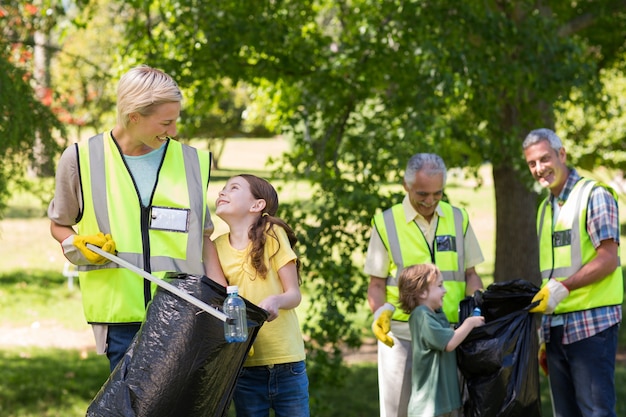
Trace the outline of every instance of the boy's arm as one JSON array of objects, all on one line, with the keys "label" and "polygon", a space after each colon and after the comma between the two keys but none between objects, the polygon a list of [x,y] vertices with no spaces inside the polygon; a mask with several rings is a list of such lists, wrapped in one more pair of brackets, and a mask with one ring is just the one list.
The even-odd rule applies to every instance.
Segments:
[{"label": "boy's arm", "polygon": [[461,325],[454,332],[454,334],[446,346],[445,350],[448,352],[452,351],[462,343],[469,334],[474,327],[479,327],[485,324],[483,316],[473,316],[465,319]]}]

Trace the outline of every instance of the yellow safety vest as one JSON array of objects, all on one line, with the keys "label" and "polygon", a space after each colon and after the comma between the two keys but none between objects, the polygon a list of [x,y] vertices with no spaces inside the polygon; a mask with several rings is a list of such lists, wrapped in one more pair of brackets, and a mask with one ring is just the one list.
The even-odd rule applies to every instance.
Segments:
[{"label": "yellow safety vest", "polygon": [[386,293],[387,301],[396,307],[392,320],[408,321],[409,315],[403,312],[399,303],[398,278],[400,273],[405,266],[428,263],[434,263],[441,270],[444,280],[444,285],[447,291],[443,304],[443,311],[451,323],[458,323],[459,302],[465,297],[466,286],[465,275],[464,237],[469,223],[467,212],[442,201],[438,203],[445,215],[439,217],[432,252],[419,226],[413,220],[407,223],[402,204],[398,204],[373,217],[372,223],[378,232],[389,254],[390,262],[390,268],[386,286]]},{"label": "yellow safety vest", "polygon": [[[549,197],[544,200],[539,208],[537,218],[537,229],[539,241],[540,257],[540,268],[543,281],[542,285],[546,284],[549,279],[563,280],[571,276],[596,256],[596,251],[587,231],[587,208],[592,189],[597,185],[605,187],[615,198],[615,193],[610,187],[588,179],[581,179],[574,186],[569,196],[560,210],[556,224],[553,224],[553,212]],[[623,301],[623,279],[620,265],[604,279],[587,286],[574,290],[556,307],[555,314],[559,314],[590,309],[604,306],[621,305]]]},{"label": "yellow safety vest", "polygon": [[[119,148],[109,133],[103,133],[77,145],[81,187],[84,205],[77,227],[80,235],[91,235],[99,232],[110,233],[115,242],[119,257],[159,277],[164,277],[167,272],[178,272],[197,275],[205,275],[202,260],[203,233],[206,208],[206,197],[210,174],[210,154],[170,139],[166,145],[150,205],[142,208],[140,197]],[[84,311],[88,323],[141,323],[145,317],[145,310],[155,289],[154,285],[135,273],[112,262],[101,266],[93,265],[78,268]],[[172,230],[161,227],[157,219],[168,218],[171,213],[176,213],[175,219],[181,219]]]}]

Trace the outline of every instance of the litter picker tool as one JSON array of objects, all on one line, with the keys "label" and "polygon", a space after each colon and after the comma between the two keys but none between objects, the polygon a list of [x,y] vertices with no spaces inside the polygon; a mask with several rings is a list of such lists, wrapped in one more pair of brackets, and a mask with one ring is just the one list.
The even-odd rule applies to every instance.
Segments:
[{"label": "litter picker tool", "polygon": [[149,273],[127,261],[115,255],[109,253],[94,245],[87,243],[87,248],[117,264],[126,268],[136,273],[166,290],[192,304],[215,317],[223,322],[230,320],[228,316],[222,312],[174,286],[163,280]]}]

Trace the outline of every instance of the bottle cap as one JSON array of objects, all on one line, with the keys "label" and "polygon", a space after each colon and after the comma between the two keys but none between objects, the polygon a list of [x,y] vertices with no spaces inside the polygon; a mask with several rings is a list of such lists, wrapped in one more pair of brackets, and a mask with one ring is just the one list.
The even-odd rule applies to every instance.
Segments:
[{"label": "bottle cap", "polygon": [[227,294],[236,293],[238,293],[238,286],[234,285],[232,286],[227,286]]}]

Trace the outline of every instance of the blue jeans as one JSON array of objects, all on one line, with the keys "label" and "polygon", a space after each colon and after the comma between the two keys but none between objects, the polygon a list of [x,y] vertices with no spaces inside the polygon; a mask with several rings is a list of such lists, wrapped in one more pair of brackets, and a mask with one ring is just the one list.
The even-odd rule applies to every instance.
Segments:
[{"label": "blue jeans", "polygon": [[233,399],[237,417],[268,417],[270,409],[274,409],[275,417],[310,417],[309,409],[308,378],[304,361],[266,366],[243,367],[237,381]]},{"label": "blue jeans", "polygon": [[562,345],[563,326],[552,327],[550,335],[550,343],[546,343],[546,348],[554,417],[615,417],[616,397],[614,383],[615,362],[616,356],[618,331],[619,325],[615,325],[589,338],[567,345]]},{"label": "blue jeans", "polygon": [[116,366],[121,361],[132,342],[134,337],[140,328],[140,324],[126,324],[124,325],[109,325],[107,335],[107,349],[106,353],[110,363],[110,369],[112,373]]}]

